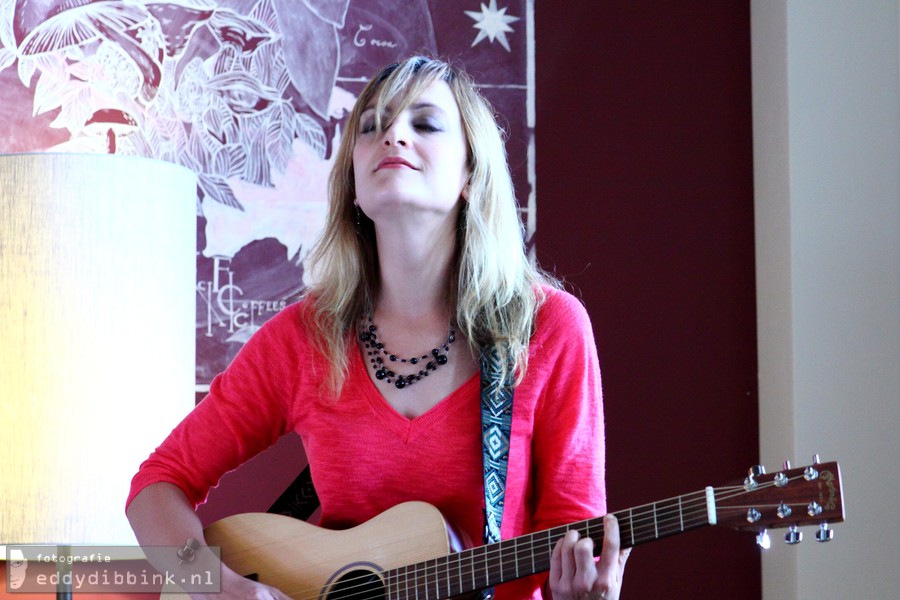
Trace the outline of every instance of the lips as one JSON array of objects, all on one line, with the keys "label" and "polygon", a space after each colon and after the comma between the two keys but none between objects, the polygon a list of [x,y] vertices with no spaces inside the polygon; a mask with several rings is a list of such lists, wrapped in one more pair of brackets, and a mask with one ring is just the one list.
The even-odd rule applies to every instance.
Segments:
[{"label": "lips", "polygon": [[411,163],[401,157],[391,156],[383,159],[379,162],[374,171],[378,171],[382,169],[390,169],[407,168],[417,170]]}]

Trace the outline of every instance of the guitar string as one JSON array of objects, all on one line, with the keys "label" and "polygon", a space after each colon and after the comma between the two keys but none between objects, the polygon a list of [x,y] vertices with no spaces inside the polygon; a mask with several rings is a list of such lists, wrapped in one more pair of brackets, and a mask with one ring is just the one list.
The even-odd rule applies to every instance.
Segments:
[{"label": "guitar string", "polygon": [[[428,598],[435,592],[435,598],[439,597],[437,588],[447,589],[445,596],[455,595],[450,589],[448,579],[439,577],[435,574],[429,577],[428,572],[436,569],[437,565],[430,565],[426,563],[448,559],[452,561],[452,557],[457,557],[461,554],[472,554],[471,560],[474,568],[466,571],[466,579],[478,579],[491,569],[486,565],[482,568],[480,563],[489,561],[502,551],[498,549],[479,552],[477,550],[486,548],[482,546],[460,553],[389,570],[382,579],[387,590],[392,590],[391,583],[398,584],[406,579],[407,585],[394,585],[394,589],[407,591],[425,587],[428,591],[416,596]],[[595,518],[564,527],[560,527],[531,534],[527,537],[546,535],[547,539],[536,539],[520,543],[516,550],[524,549],[549,554],[555,541],[569,529],[579,529],[579,525],[587,524]],[[372,573],[357,578],[361,583],[341,587],[342,597],[351,600],[369,592],[369,583]],[[694,505],[701,505],[705,523],[706,507],[705,492],[682,496],[682,507],[689,509]],[[684,502],[685,497],[702,494],[702,500]],[[315,598],[321,590],[309,590],[312,594],[308,598]],[[688,516],[685,523],[696,523],[699,521]],[[504,565],[501,557],[500,570],[512,563],[507,561]],[[635,512],[644,507],[634,507],[631,512]],[[284,591],[293,597],[293,592]],[[474,564],[475,560],[479,563],[478,568]],[[598,525],[598,531],[602,531],[602,527]],[[344,582],[352,582],[354,577]],[[459,558],[460,564],[465,559]],[[456,570],[462,569],[461,564]],[[407,572],[401,573],[404,568]],[[663,500],[656,503],[667,502]]]},{"label": "guitar string", "polygon": [[[690,528],[698,524],[707,523],[706,491],[703,491],[659,501],[630,509],[631,517],[630,521],[631,529],[634,533],[633,538],[640,537],[639,543],[656,538],[657,529],[661,526],[665,528],[668,524],[677,520],[684,527]],[[376,573],[367,574],[364,578],[370,580],[372,576],[379,577],[390,591],[392,582],[397,583],[403,580],[407,580],[406,591],[422,586],[420,580],[424,579],[426,588],[423,594],[428,598],[433,584],[436,598],[442,593],[443,583],[447,583],[448,595],[452,594],[449,580],[438,577],[436,571],[441,560],[452,560],[451,556],[459,555],[451,555],[387,571],[386,576],[382,578]],[[679,517],[674,517],[661,521],[649,515],[653,508],[674,500],[681,500],[681,508]],[[546,534],[547,540],[533,540],[521,544],[521,548],[534,550],[543,546],[542,550],[549,552],[557,537],[552,528],[544,532],[538,532],[525,537],[532,537],[536,535]],[[736,486],[732,488],[721,488],[715,493],[717,498],[722,500],[748,493],[742,487]],[[579,529],[579,525],[587,524],[586,530],[590,530],[590,522],[598,519],[590,519],[579,523],[575,523],[565,527],[555,528],[560,536],[569,529]],[[352,593],[354,586],[342,587],[342,593],[351,591],[352,595],[344,596],[349,599],[369,591],[369,581],[364,584],[358,584],[354,587],[361,588],[365,585],[367,589]],[[491,560],[491,554],[501,553],[499,547],[496,551],[490,550],[481,553],[477,560],[486,562]],[[641,531],[645,521],[656,521],[653,527],[654,534]],[[484,570],[472,570],[472,577],[477,578],[488,571],[489,567],[485,565]],[[649,516],[645,518],[634,518],[634,513],[642,511]],[[504,563],[502,557],[499,565],[501,572],[510,562]],[[595,526],[598,533],[603,531],[602,526]],[[429,582],[429,570],[435,570]],[[738,492],[729,496],[725,496],[725,492]],[[684,500],[694,495],[698,498],[691,500]],[[398,572],[402,569],[407,570],[405,574]],[[311,598],[317,596],[319,590],[315,590],[315,594]],[[517,544],[514,550],[518,553],[519,548]],[[645,511],[648,507],[652,508],[650,512]],[[700,510],[695,510],[696,506],[701,506]],[[398,591],[402,591],[400,586],[396,586]],[[768,483],[760,487],[769,487]],[[471,558],[474,564],[475,555]],[[412,586],[408,581],[412,579]],[[429,565],[433,561],[435,565]],[[410,576],[409,570],[413,570]]]},{"label": "guitar string", "polygon": [[[635,511],[639,511],[648,507],[656,507],[671,500],[681,500],[682,514],[677,520],[682,524],[690,526],[707,522],[706,513],[706,493],[704,491],[696,493],[648,504],[641,507],[636,507],[631,509],[632,516]],[[434,584],[435,598],[439,597],[442,592],[442,582],[447,582],[447,595],[453,594],[449,581],[440,579],[435,571],[432,581],[429,581],[428,571],[432,568],[436,570],[438,566],[437,563],[432,566],[426,563],[434,561],[440,561],[449,557],[441,557],[438,559],[433,559],[417,565],[410,565],[407,567],[401,567],[407,570],[412,569],[414,574],[412,574],[413,586],[404,586],[407,592],[411,589],[415,589],[420,579],[424,577],[425,583],[428,587],[423,592],[426,598],[430,597],[431,587]],[[389,592],[391,589],[392,579],[397,580],[393,583],[396,583],[403,579],[410,579],[409,573],[401,574],[395,568],[393,578],[390,571],[387,572],[387,576],[382,580],[387,586]],[[702,505],[702,510],[696,512],[692,514],[688,511],[687,521],[684,517],[685,498],[692,496],[700,496],[702,493],[702,498],[687,501],[687,507],[692,508],[696,505]],[[527,549],[530,543],[531,547],[545,545],[544,551],[549,552],[551,545],[548,541],[538,541],[534,540],[528,543],[523,542],[523,546]],[[726,499],[722,490],[728,491],[734,490],[739,492],[733,496],[738,496],[746,493],[741,487],[729,488],[730,489],[721,488],[716,494],[719,499]],[[635,534],[641,536],[641,541],[645,541],[657,537],[656,534],[660,525],[659,519],[652,519],[658,522],[654,523],[654,535]],[[641,522],[651,519],[652,517],[641,519],[636,519],[632,518],[632,530],[639,531],[641,527]],[[347,592],[353,589],[352,587],[344,587],[341,592]],[[576,529],[578,524],[571,524],[567,529]],[[553,538],[552,530],[548,530],[548,539]],[[484,560],[491,560],[487,555],[491,552],[485,552]],[[504,565],[501,558],[500,568],[502,572],[503,567],[509,564]],[[698,519],[693,515],[700,515],[702,512],[702,518]],[[364,592],[362,591],[352,593],[355,596]],[[370,574],[365,577],[368,579],[376,574]],[[592,519],[581,523],[588,523],[596,519]],[[663,522],[676,520],[674,517]],[[395,586],[398,591],[402,591],[399,586]],[[352,598],[353,596],[347,596],[347,598]],[[475,578],[479,575],[474,574]],[[561,530],[565,528],[556,528]],[[365,592],[369,592],[368,588]]]},{"label": "guitar string", "polygon": [[[522,536],[529,539],[513,545],[513,557],[504,559],[501,544],[494,544],[490,547],[480,546],[456,553],[388,570],[382,573],[371,573],[343,581],[352,585],[341,587],[342,597],[350,600],[370,591],[371,577],[377,577],[389,592],[392,588],[390,583],[398,584],[405,579],[407,586],[394,585],[398,591],[425,587],[425,597],[429,598],[433,587],[436,599],[447,589],[447,596],[459,594],[451,591],[452,575],[438,576],[437,571],[440,561],[446,561],[445,571],[453,568],[448,565],[455,559],[459,563],[455,570],[460,573],[455,579],[462,582],[463,559],[472,563],[472,569],[466,571],[466,579],[478,580],[492,570],[502,572],[511,565],[518,562],[518,554],[522,549],[533,553],[540,550],[543,555],[547,555],[560,537],[567,531],[574,529],[599,537],[604,532],[602,524],[591,526],[591,522],[601,521],[603,517],[586,520]],[[708,522],[707,491],[703,490],[654,502],[613,513],[621,520],[629,513],[627,528],[634,545],[658,538],[658,529],[666,529],[677,521],[679,530],[672,529],[670,533],[676,533]],[[728,500],[774,486],[774,482],[767,482],[750,491],[739,485],[714,488],[715,500]],[[678,515],[659,520],[657,512],[660,506],[675,501],[680,501]],[[283,590],[290,595],[311,593],[306,598],[314,599],[319,595],[321,588],[293,591]],[[728,506],[727,510],[741,510],[746,507]],[[671,514],[675,506],[666,506],[667,511]],[[498,563],[495,567],[487,564],[493,560]],[[466,559],[460,558],[463,554],[472,556]],[[364,583],[352,583],[355,579]],[[434,573],[429,578],[429,569]],[[534,539],[540,536],[548,539]]]}]

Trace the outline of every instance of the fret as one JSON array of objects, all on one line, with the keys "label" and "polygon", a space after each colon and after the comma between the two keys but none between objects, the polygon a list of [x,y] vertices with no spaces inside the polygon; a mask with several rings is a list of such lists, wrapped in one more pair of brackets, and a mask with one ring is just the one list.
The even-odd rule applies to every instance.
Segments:
[{"label": "fret", "polygon": [[494,569],[488,568],[487,573],[489,574],[493,572],[499,574],[502,579],[504,575],[503,570],[504,566],[503,555],[503,549],[504,545],[502,544],[496,544],[496,565]]},{"label": "fret", "polygon": [[552,548],[553,530],[546,530],[532,535],[531,555],[532,561],[532,572],[542,572],[549,569],[550,559]]},{"label": "fret", "polygon": [[408,600],[410,596],[409,597],[408,565],[406,566],[400,567],[394,570],[395,576],[394,581],[395,579],[396,596],[397,600]]},{"label": "fret", "polygon": [[532,571],[529,571],[529,561],[533,561],[533,546],[530,536],[526,537],[524,536],[517,539],[515,552],[516,560],[517,575],[523,577],[532,574]]},{"label": "fret", "polygon": [[470,591],[480,590],[486,587],[486,576],[489,571],[488,557],[486,551],[487,546],[478,546],[470,550],[471,556],[471,584]]},{"label": "fret", "polygon": [[[397,592],[398,600],[412,600],[412,595],[410,592],[410,573],[409,575],[410,566],[407,565],[396,570],[398,574],[397,581]],[[400,574],[402,568],[402,575]]]},{"label": "fret", "polygon": [[413,587],[415,591],[415,600],[419,600],[419,570],[418,566],[415,566],[413,576]]},{"label": "fret", "polygon": [[656,516],[656,527],[653,539],[660,539],[677,533],[683,530],[683,519],[681,501],[681,497],[659,501],[654,503],[654,507]]},{"label": "fret", "polygon": [[466,564],[463,559],[465,557],[468,561],[468,572],[471,572],[471,552],[465,552],[460,554],[460,582],[459,580],[460,593],[471,588],[466,587],[464,583],[464,577],[467,572],[465,565]]},{"label": "fret", "polygon": [[[497,557],[491,562],[495,563],[492,572],[501,579],[499,581],[508,581],[517,578],[517,571],[515,549],[515,540],[508,540],[497,545]],[[510,552],[512,552],[512,560],[510,560]],[[490,579],[495,582],[496,577]]]},{"label": "fret", "polygon": [[428,561],[422,567],[423,575],[422,579],[426,580],[425,581],[424,591],[425,593],[425,600],[432,600],[428,595]]},{"label": "fret", "polygon": [[492,566],[491,556],[492,552],[488,548],[494,548],[494,546],[485,546],[483,551],[484,559],[484,568],[483,573],[479,581],[479,588],[487,587],[487,583],[491,574],[494,573],[499,566],[499,562],[496,566]]},{"label": "fret", "polygon": [[[460,583],[461,581],[461,554],[455,554],[450,557],[456,559],[456,579],[457,585],[461,587]],[[460,589],[457,594],[454,594],[452,591],[451,585],[453,578],[449,576],[449,570],[448,568],[447,587],[447,596],[449,597],[455,595],[461,594],[462,590]]]},{"label": "fret", "polygon": [[519,577],[519,570],[518,545],[516,537],[513,540],[513,552],[515,568],[515,578],[518,579]]},{"label": "fret", "polygon": [[413,567],[409,586],[407,592],[411,600],[424,600],[424,598],[420,598],[420,591],[421,587],[420,580],[420,564],[416,563]]},{"label": "fret", "polygon": [[629,520],[631,524],[631,545],[633,546],[635,545],[634,526],[633,511],[630,507],[628,510],[629,516]]},{"label": "fret", "polygon": [[657,511],[657,504],[655,501],[652,506],[653,513],[654,527],[654,535],[655,539],[659,539],[659,525]]},{"label": "fret", "polygon": [[[439,566],[441,561],[439,559],[434,561],[434,570],[431,575],[432,575],[432,583],[434,586],[434,598],[441,598],[441,581],[440,570]],[[429,588],[432,586],[428,586]]]},{"label": "fret", "polygon": [[442,598],[442,589],[441,589],[445,579],[450,579],[445,575],[448,573],[449,557],[441,557],[436,560],[436,577],[435,586],[436,584],[435,592],[436,598]]}]

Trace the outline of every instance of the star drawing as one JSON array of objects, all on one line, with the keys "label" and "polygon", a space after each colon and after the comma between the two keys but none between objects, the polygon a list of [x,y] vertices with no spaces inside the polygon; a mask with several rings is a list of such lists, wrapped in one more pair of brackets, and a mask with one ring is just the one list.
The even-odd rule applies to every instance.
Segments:
[{"label": "star drawing", "polygon": [[463,11],[477,22],[472,26],[480,31],[471,45],[474,46],[487,37],[492,44],[496,39],[509,53],[511,50],[506,36],[507,32],[515,32],[508,24],[516,21],[520,18],[506,14],[507,7],[498,10],[496,0],[490,0],[490,7],[481,2],[481,12],[471,11]]}]

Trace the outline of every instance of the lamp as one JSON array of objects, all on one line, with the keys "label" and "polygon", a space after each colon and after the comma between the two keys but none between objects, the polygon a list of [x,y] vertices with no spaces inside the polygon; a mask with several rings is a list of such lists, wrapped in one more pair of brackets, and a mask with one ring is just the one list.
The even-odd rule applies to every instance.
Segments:
[{"label": "lamp", "polygon": [[7,555],[3,544],[102,545],[137,545],[123,510],[131,478],[144,458],[194,405],[195,356],[196,178],[188,169],[161,161],[113,155],[23,154],[0,156],[0,419],[3,443],[0,452],[0,559]]}]

